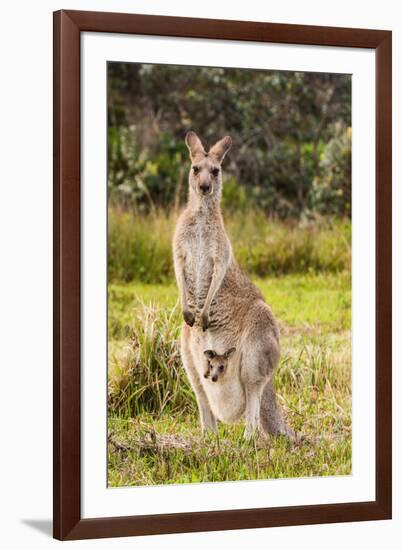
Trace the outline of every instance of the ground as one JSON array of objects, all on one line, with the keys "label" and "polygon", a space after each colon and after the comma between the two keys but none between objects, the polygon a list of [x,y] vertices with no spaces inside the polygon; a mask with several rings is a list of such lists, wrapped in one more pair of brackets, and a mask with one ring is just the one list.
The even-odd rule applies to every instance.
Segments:
[{"label": "ground", "polygon": [[278,319],[281,327],[281,361],[275,377],[278,400],[291,426],[303,436],[301,441],[293,443],[282,437],[268,438],[262,434],[250,442],[243,438],[244,425],[239,424],[234,426],[220,425],[218,435],[202,436],[194,396],[180,362],[178,341],[181,320],[175,285],[109,284],[109,383],[108,486],[118,486],[331,475],[345,475],[351,472],[351,350],[350,327],[351,297],[350,275],[345,272],[336,274],[295,274],[255,280]]}]

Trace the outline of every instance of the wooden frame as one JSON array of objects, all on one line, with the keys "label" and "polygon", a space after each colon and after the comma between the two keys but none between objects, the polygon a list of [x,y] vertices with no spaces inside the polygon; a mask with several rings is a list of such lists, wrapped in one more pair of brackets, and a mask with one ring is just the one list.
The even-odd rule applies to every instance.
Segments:
[{"label": "wooden frame", "polygon": [[[391,145],[392,141],[391,102],[392,33],[387,31],[249,22],[62,10],[54,13],[54,536],[60,540],[233,529],[322,523],[390,519],[392,507],[391,390],[391,291]],[[80,460],[80,143],[80,36],[83,31],[154,35],[365,48],[375,49],[376,63],[376,501],[366,502],[267,508],[91,519],[81,519],[80,500],[81,485]]]}]

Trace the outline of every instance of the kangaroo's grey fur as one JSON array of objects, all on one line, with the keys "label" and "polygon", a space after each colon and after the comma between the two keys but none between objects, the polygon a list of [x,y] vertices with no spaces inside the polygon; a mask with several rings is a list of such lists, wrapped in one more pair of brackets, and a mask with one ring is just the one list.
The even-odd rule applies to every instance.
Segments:
[{"label": "kangaroo's grey fur", "polygon": [[[273,383],[273,372],[278,363],[280,354],[278,325],[275,318],[260,292],[242,271],[233,256],[230,242],[226,234],[220,208],[222,182],[221,163],[233,143],[228,135],[215,144],[207,153],[195,132],[189,132],[186,137],[192,163],[189,179],[189,191],[188,204],[178,220],[173,242],[174,266],[183,311],[184,321],[181,336],[181,354],[184,365],[197,398],[203,429],[216,430],[216,419],[230,423],[238,421],[244,413],[247,435],[251,434],[261,426],[268,434],[285,434],[293,437],[294,433],[285,423],[277,407]],[[218,385],[204,379],[205,364],[204,351],[210,348],[220,354],[233,347],[237,348],[231,359],[231,367]]]}]

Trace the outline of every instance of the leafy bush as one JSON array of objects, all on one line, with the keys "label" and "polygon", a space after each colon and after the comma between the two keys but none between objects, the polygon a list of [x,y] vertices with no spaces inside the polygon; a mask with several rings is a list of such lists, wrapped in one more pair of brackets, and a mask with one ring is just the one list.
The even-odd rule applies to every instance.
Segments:
[{"label": "leafy bush", "polygon": [[345,128],[340,124],[335,124],[334,136],[325,147],[321,156],[319,165],[320,173],[313,181],[311,192],[311,202],[313,210],[322,214],[325,213],[333,215],[351,215],[351,141],[352,131],[350,127]]},{"label": "leafy bush", "polygon": [[224,183],[222,193],[222,203],[223,209],[231,212],[236,211],[244,211],[252,205],[251,201],[247,194],[245,187],[240,185],[238,181],[233,177],[229,177]]},{"label": "leafy bush", "polygon": [[[351,79],[349,75],[311,73],[208,67],[190,67],[125,63],[108,63],[109,164],[109,190],[115,204],[130,205],[138,210],[148,211],[154,206],[170,209],[184,200],[189,158],[184,142],[185,132],[191,129],[197,131],[208,147],[225,134],[230,134],[233,139],[233,150],[225,161],[224,170],[230,181],[237,181],[242,186],[237,189],[230,182],[225,193],[229,202],[240,202],[241,209],[246,199],[250,199],[248,206],[256,204],[266,212],[284,218],[299,218],[316,204],[320,213],[332,213],[331,195],[316,201],[309,201],[314,179],[328,173],[328,168],[319,166],[321,152],[334,137],[336,123],[348,127],[351,123]],[[336,208],[337,213],[348,215],[341,208],[342,202]],[[350,185],[350,177],[343,185]]]},{"label": "leafy bush", "polygon": [[177,143],[173,136],[166,134],[159,135],[153,146],[154,150],[151,157],[145,149],[141,149],[136,140],[136,131],[135,126],[126,127],[122,126],[109,128],[108,155],[108,184],[110,203],[148,212],[154,208],[155,204],[167,206],[177,204],[181,201],[186,190],[184,183],[185,160],[188,156],[183,140]]}]

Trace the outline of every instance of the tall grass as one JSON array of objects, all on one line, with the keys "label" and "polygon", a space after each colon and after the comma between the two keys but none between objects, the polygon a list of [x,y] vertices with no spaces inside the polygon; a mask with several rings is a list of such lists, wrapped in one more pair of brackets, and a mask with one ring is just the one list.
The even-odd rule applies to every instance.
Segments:
[{"label": "tall grass", "polygon": [[108,395],[109,413],[121,416],[138,416],[147,412],[161,414],[178,410],[182,412],[194,412],[194,398],[181,364],[179,346],[179,338],[181,323],[177,306],[171,310],[153,305],[143,305],[133,313],[130,340],[109,343]]},{"label": "tall grass", "polygon": [[[235,256],[243,268],[251,274],[261,277],[291,273],[320,272],[339,272],[350,269],[350,245],[351,225],[349,220],[325,221],[308,224],[286,223],[268,218],[256,209],[243,212],[233,212],[225,216],[225,225],[233,246]],[[127,282],[136,280],[145,283],[163,283],[173,278],[171,242],[177,214],[154,210],[151,214],[134,213],[110,207],[108,218],[108,269],[109,281]]]}]

